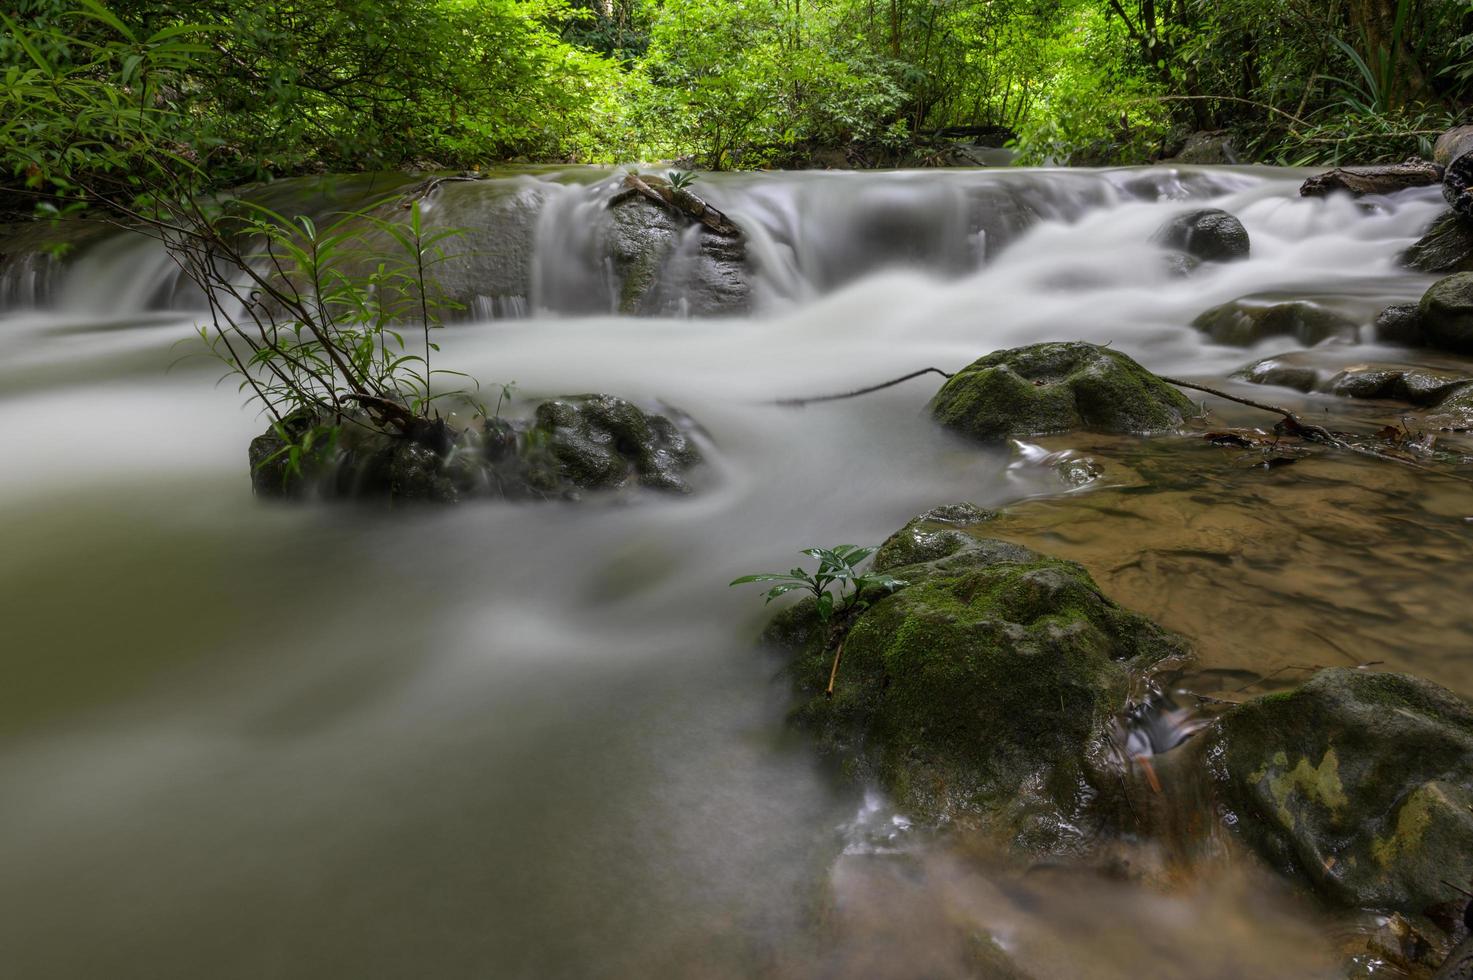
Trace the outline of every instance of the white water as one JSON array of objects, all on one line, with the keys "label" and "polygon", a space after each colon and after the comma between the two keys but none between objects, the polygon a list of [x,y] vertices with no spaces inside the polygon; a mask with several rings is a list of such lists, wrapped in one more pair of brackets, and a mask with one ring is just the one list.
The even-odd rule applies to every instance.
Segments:
[{"label": "white water", "polygon": [[[1297,197],[1298,173],[1243,170],[1188,174],[1154,170],[1086,173],[979,172],[709,176],[698,187],[751,232],[756,315],[709,320],[561,316],[546,310],[601,308],[599,266],[582,263],[591,238],[543,214],[533,261],[539,317],[452,325],[440,337],[448,366],[535,395],[595,389],[679,406],[702,424],[715,479],[702,495],[629,507],[473,505],[442,514],[266,505],[251,499],[244,446],[262,425],[202,359],[169,366],[192,349],[189,318],[145,308],[170,290],[167,260],[144,243],[109,242],[72,263],[43,311],[11,309],[0,379],[0,581],[6,683],[0,687],[0,935],[9,976],[40,978],[910,975],[964,973],[968,931],[1005,935],[1042,976],[1200,975],[1202,949],[1215,975],[1299,976],[1323,968],[1313,914],[1258,882],[1177,895],[1066,881],[1033,897],[974,883],[937,856],[889,865],[916,834],[861,787],[845,785],[784,722],[786,686],[750,643],[764,616],[757,596],[724,587],[734,575],[789,564],[805,545],[879,541],[916,512],[963,499],[991,506],[1068,489],[1049,471],[942,435],[921,414],[935,378],[799,412],[766,404],[777,397],[847,390],[933,364],[950,371],[993,349],[1050,338],[1110,342],[1159,372],[1218,378],[1266,353],[1207,345],[1188,323],[1207,307],[1250,294],[1323,298],[1368,323],[1384,304],[1417,297],[1427,282],[1394,269],[1394,257],[1439,210],[1435,189],[1363,205]],[[1253,258],[1175,279],[1149,236],[1173,212],[1209,203],[1239,215],[1253,239]],[[1039,222],[1006,243],[960,212],[1001,196],[1036,211]],[[866,923],[906,921],[899,900],[935,908],[930,931],[896,929],[882,951],[839,941]],[[596,210],[606,190],[578,180],[540,187],[560,214]],[[1058,939],[1100,934],[1071,961]]]}]

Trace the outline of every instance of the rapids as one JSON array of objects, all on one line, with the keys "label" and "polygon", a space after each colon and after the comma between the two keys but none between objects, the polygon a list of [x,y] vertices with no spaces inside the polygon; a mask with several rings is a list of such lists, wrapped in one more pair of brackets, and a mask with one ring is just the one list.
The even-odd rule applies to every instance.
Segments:
[{"label": "rapids", "polygon": [[[713,479],[698,496],[625,505],[491,505],[406,513],[344,506],[269,506],[251,498],[244,448],[263,422],[199,349],[192,296],[154,242],[115,234],[60,263],[23,255],[0,270],[0,611],[0,949],[12,978],[957,976],[980,972],[978,946],[995,942],[1035,977],[1335,976],[1339,935],[1376,925],[1331,918],[1230,848],[1184,867],[1149,842],[1131,842],[1125,859],[1157,869],[1143,883],[1060,866],[1022,872],[983,850],[910,825],[869,788],[849,784],[783,721],[789,695],[778,665],[752,647],[765,614],[754,592],[725,588],[736,574],[789,567],[803,546],[878,542],[916,513],[960,499],[1008,509],[998,533],[1084,563],[1114,597],[1194,639],[1201,659],[1177,686],[1208,695],[1273,689],[1305,665],[1383,661],[1471,695],[1468,544],[1473,494],[1425,475],[1354,458],[1309,459],[1279,472],[1234,468],[1224,450],[1071,435],[1005,454],[957,442],[923,417],[934,376],[853,401],[781,409],[772,399],[843,391],[933,365],[952,371],[991,350],[1049,338],[1108,342],[1157,372],[1217,382],[1258,357],[1294,348],[1285,338],[1249,350],[1211,345],[1188,324],[1203,309],[1245,296],[1315,299],[1367,324],[1384,305],[1416,299],[1429,282],[1393,262],[1442,207],[1435,187],[1368,202],[1297,197],[1303,172],[1257,168],[704,175],[695,187],[748,231],[752,312],[716,318],[618,318],[592,220],[613,192],[606,170],[532,168],[475,184],[446,184],[428,206],[437,221],[494,235],[508,201],[532,215],[529,234],[484,274],[501,286],[439,336],[445,365],[531,396],[593,390],[677,406],[701,423]],[[1175,277],[1149,236],[1171,213],[1207,203],[1239,215],[1253,239],[1252,258]],[[288,182],[269,190],[276,205],[321,213],[405,181]],[[1368,410],[1324,396],[1256,388],[1267,399],[1362,425]],[[1071,489],[1041,459],[1066,448],[1104,463],[1095,486]],[[1368,339],[1327,358],[1407,358]],[[1263,416],[1229,405],[1231,421],[1263,425]]]}]

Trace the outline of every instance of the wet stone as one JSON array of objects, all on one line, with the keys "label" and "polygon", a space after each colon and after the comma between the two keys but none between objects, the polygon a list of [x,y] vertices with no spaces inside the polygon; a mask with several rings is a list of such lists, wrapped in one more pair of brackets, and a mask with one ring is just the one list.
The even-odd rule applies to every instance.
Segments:
[{"label": "wet stone", "polygon": [[1219,209],[1201,209],[1176,216],[1164,224],[1153,237],[1153,241],[1162,246],[1182,253],[1204,262],[1220,262],[1246,258],[1250,250],[1250,241],[1246,229],[1236,217]]},{"label": "wet stone", "polygon": [[1258,362],[1239,372],[1237,376],[1251,383],[1270,386],[1285,387],[1306,393],[1314,390],[1319,382],[1319,372],[1312,368],[1288,363],[1278,358],[1269,358]]},{"label": "wet stone", "polygon": [[1307,301],[1298,301],[1265,305],[1239,300],[1207,310],[1191,323],[1216,343],[1229,346],[1252,346],[1266,339],[1277,337],[1290,337],[1305,346],[1312,346],[1332,338],[1356,339],[1359,325],[1350,318]]}]

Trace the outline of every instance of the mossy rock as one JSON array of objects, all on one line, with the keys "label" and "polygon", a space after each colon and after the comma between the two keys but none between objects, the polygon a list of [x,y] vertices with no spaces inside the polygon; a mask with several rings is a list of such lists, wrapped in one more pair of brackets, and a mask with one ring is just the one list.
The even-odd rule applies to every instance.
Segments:
[{"label": "mossy rock", "polygon": [[1192,746],[1214,775],[1244,838],[1278,868],[1302,876],[1326,897],[1345,905],[1420,914],[1459,897],[1444,881],[1463,884],[1473,879],[1473,707],[1442,687],[1410,676],[1343,668],[1322,671],[1296,691],[1263,697],[1232,709]]},{"label": "mossy rock", "polygon": [[1099,793],[1113,794],[1106,723],[1126,708],[1134,681],[1165,658],[1186,656],[1185,642],[1103,596],[1084,568],[1005,541],[974,537],[953,524],[957,511],[949,507],[919,517],[881,547],[881,558],[919,555],[927,560],[885,568],[908,585],[857,613],[843,634],[842,661],[832,699],[825,696],[837,638],[820,630],[811,599],[777,615],[764,638],[792,655],[791,672],[799,701],[794,714],[828,749],[845,754],[856,774],[876,779],[900,807],[925,820],[954,820],[985,827],[1027,852],[1059,852],[1081,849],[1089,832],[1107,818],[1098,805]]},{"label": "mossy rock", "polygon": [[1380,342],[1412,347],[1418,347],[1426,345],[1426,340],[1419,303],[1394,304],[1381,311],[1374,322],[1373,329],[1374,338]]},{"label": "mossy rock", "polygon": [[[476,498],[519,499],[576,499],[582,492],[644,489],[674,493],[691,493],[690,474],[702,457],[687,432],[666,416],[646,412],[625,399],[589,393],[540,402],[528,419],[491,419],[457,432],[441,422],[426,422],[410,435],[385,432],[358,415],[340,419],[334,437],[302,456],[296,469],[288,467],[287,443],[274,428],[252,441],[249,451],[254,491],[261,496],[296,498],[311,496],[447,503]],[[283,427],[295,439],[324,420],[300,415],[287,419]]]},{"label": "mossy rock", "polygon": [[1320,372],[1312,367],[1288,362],[1280,358],[1269,358],[1258,361],[1233,375],[1254,384],[1283,387],[1306,393],[1314,390],[1320,382]]},{"label": "mossy rock", "polygon": [[1436,405],[1436,410],[1425,419],[1426,426],[1433,429],[1462,432],[1473,431],[1473,384],[1459,389]]},{"label": "mossy rock", "polygon": [[1473,270],[1473,223],[1449,209],[1436,220],[1422,237],[1401,255],[1401,264],[1410,270],[1427,273],[1447,273]]},{"label": "mossy rock", "polygon": [[976,361],[952,377],[931,401],[929,411],[942,425],[983,441],[997,441],[1084,429],[1095,432],[1148,434],[1176,430],[1195,409],[1190,400],[1122,353],[1084,342],[1052,342],[996,352]]},{"label": "mossy rock", "polygon": [[1204,333],[1215,343],[1227,346],[1249,347],[1272,337],[1291,337],[1302,345],[1312,346],[1334,337],[1355,340],[1358,334],[1358,325],[1354,320],[1313,303],[1302,301],[1268,304],[1239,300],[1208,309],[1195,319],[1191,325]]},{"label": "mossy rock", "polygon": [[1445,350],[1462,353],[1473,353],[1473,272],[1460,272],[1442,279],[1432,285],[1423,296],[1419,306],[1424,333],[1430,345]]}]

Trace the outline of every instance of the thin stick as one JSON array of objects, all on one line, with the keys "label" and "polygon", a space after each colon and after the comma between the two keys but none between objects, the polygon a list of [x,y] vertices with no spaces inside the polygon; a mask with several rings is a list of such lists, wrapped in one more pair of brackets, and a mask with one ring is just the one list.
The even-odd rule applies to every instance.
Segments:
[{"label": "thin stick", "polygon": [[837,647],[831,670],[831,673],[825,693],[825,698],[832,698],[838,669],[841,661],[844,644],[842,639]]},{"label": "thin stick", "polygon": [[801,407],[808,404],[853,398],[888,388],[927,374],[934,373],[948,379],[955,375],[934,367],[928,367],[883,383],[843,393],[805,398],[791,398],[774,400],[773,404],[789,407]]}]

